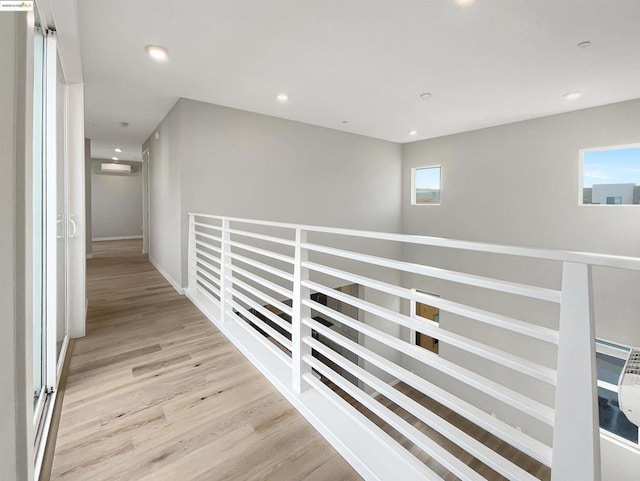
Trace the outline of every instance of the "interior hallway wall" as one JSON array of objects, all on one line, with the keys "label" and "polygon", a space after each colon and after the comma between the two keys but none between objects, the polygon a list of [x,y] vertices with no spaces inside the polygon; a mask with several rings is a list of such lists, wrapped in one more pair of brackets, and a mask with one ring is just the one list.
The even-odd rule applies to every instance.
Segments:
[{"label": "interior hallway wall", "polygon": [[100,171],[102,162],[111,162],[113,161],[100,159],[92,159],[91,166],[91,225],[93,240],[117,238],[138,237],[142,236],[142,176],[141,171],[143,165],[139,162],[120,162],[132,166],[132,174],[104,174]]}]

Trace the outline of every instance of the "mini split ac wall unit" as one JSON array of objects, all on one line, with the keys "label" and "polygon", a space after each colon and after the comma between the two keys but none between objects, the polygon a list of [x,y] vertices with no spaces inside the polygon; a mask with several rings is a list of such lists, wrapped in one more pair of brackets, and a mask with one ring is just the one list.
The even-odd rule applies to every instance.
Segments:
[{"label": "mini split ac wall unit", "polygon": [[101,173],[110,173],[131,174],[131,165],[126,164],[106,163],[101,163]]}]

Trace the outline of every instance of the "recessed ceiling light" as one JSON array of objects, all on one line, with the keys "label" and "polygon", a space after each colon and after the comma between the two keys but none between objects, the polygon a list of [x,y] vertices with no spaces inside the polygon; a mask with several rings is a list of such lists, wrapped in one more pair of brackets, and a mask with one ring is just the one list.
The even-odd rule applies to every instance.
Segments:
[{"label": "recessed ceiling light", "polygon": [[159,46],[153,45],[147,45],[145,48],[149,56],[153,59],[157,61],[164,61],[168,60],[168,51],[164,48]]},{"label": "recessed ceiling light", "polygon": [[279,94],[278,94],[276,98],[277,98],[278,102],[284,103],[288,101],[289,98],[287,94],[283,93]]},{"label": "recessed ceiling light", "polygon": [[567,100],[574,100],[579,99],[582,95],[582,93],[580,92],[569,92],[563,95],[563,97]]},{"label": "recessed ceiling light", "polygon": [[417,135],[418,131],[417,133],[417,130],[411,130],[407,133],[409,133],[409,135],[413,136]]},{"label": "recessed ceiling light", "polygon": [[342,120],[343,125],[344,124],[348,124],[348,120]]},{"label": "recessed ceiling light", "polygon": [[454,0],[456,4],[463,6],[467,6],[472,4],[476,0]]},{"label": "recessed ceiling light", "polygon": [[129,123],[127,122],[123,121],[119,123],[121,127],[125,128],[129,126]]},{"label": "recessed ceiling light", "polygon": [[585,49],[589,48],[591,46],[591,42],[589,41],[584,41],[577,44],[577,46],[578,48]]},{"label": "recessed ceiling light", "polygon": [[117,161],[119,160],[119,158],[114,156],[113,158],[112,156],[112,160]]},{"label": "recessed ceiling light", "polygon": [[120,148],[115,148],[114,151],[118,153],[121,153],[122,151],[122,149]]},{"label": "recessed ceiling light", "polygon": [[426,92],[421,94],[420,93],[420,98],[424,100],[431,98],[432,94],[428,92]]}]

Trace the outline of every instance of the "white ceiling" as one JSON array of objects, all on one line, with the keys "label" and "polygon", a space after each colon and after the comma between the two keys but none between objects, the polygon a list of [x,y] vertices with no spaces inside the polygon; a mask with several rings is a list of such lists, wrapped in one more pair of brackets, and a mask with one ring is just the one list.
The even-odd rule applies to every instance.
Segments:
[{"label": "white ceiling", "polygon": [[[93,157],[111,157],[116,146],[123,147],[122,159],[140,159],[141,145],[179,97],[184,97],[398,142],[424,139],[640,97],[640,0],[479,0],[465,8],[450,0],[162,0],[83,0],[78,2],[81,46],[86,92],[86,135],[92,139]],[[143,48],[150,43],[167,47],[171,60],[163,65],[152,61]],[[575,90],[585,93],[578,101],[568,101],[561,95]],[[291,97],[287,104],[279,104],[274,97],[284,91]],[[587,40],[593,43],[589,49],[578,49],[577,43]],[[418,98],[424,91],[433,93],[429,101]],[[419,132],[415,137],[407,134],[412,128]]]}]

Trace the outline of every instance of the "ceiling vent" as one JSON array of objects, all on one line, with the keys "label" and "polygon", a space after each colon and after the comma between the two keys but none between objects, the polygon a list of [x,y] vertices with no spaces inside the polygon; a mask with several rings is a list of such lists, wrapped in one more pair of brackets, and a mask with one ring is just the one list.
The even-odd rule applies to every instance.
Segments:
[{"label": "ceiling vent", "polygon": [[106,163],[101,163],[101,173],[112,173],[127,174],[131,174],[132,168],[131,170],[131,165],[126,164]]}]

